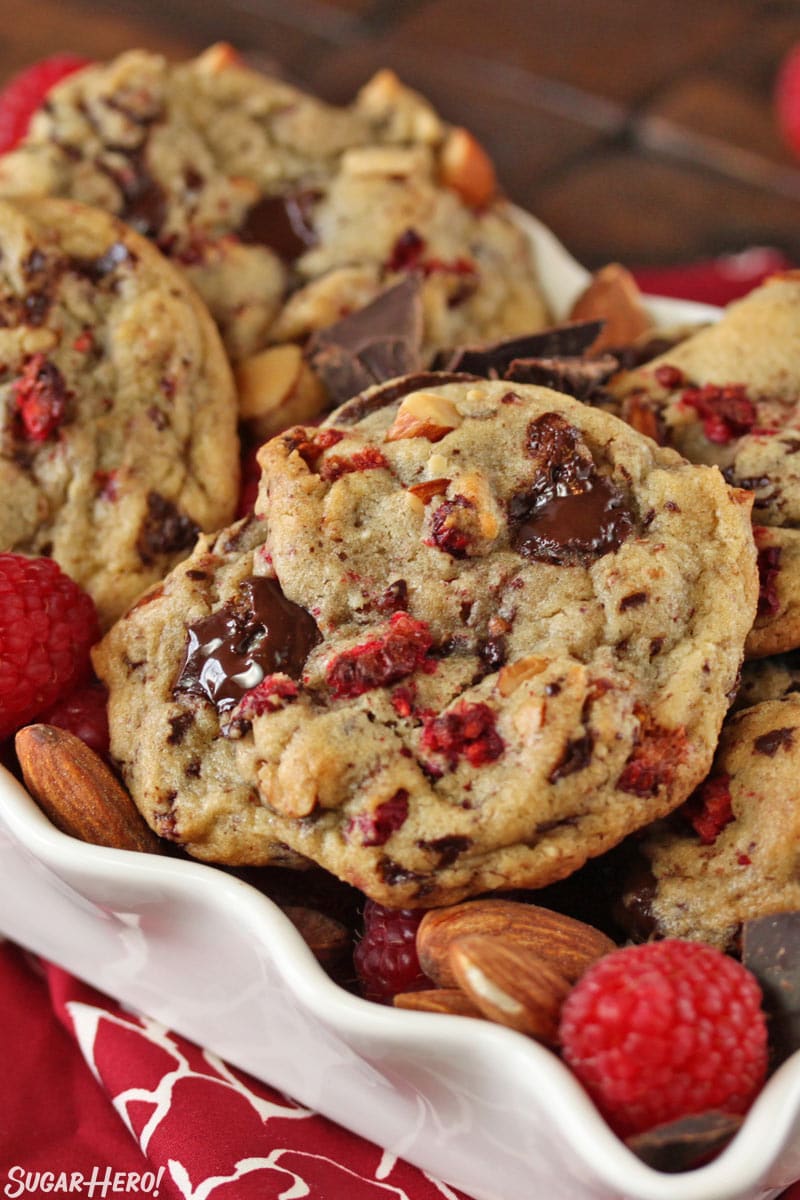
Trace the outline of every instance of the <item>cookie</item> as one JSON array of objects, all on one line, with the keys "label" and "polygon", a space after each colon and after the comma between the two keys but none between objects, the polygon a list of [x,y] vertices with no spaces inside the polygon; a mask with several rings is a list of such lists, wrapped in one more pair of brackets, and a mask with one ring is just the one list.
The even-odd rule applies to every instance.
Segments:
[{"label": "cookie", "polygon": [[673,446],[693,462],[718,464],[731,484],[754,491],[754,520],[763,525],[800,528],[800,418],[796,348],[800,335],[800,272],[788,272],[775,276],[727,309],[718,323],[706,327],[637,370],[623,373],[608,387],[623,404],[622,415],[640,428],[647,413],[659,442]]},{"label": "cookie", "polygon": [[546,317],[529,246],[498,193],[490,161],[468,133],[442,123],[429,104],[385,70],[374,77],[348,107],[334,107],[245,67],[229,46],[217,45],[192,61],[174,65],[157,55],[135,50],[75,73],[53,88],[20,147],[0,160],[0,193],[63,195],[109,210],[152,239],[182,268],[208,304],[234,360],[246,359],[269,343],[296,340],[371,300],[385,287],[413,269],[424,279],[425,333],[428,348],[538,327]]},{"label": "cookie", "polygon": [[732,707],[739,708],[749,707],[767,700],[776,700],[795,692],[800,692],[800,653],[796,652],[748,661],[743,665],[739,687]]},{"label": "cookie", "polygon": [[52,557],[93,596],[104,624],[109,624],[141,592],[189,552],[200,529],[214,529],[232,519],[239,487],[235,392],[228,362],[215,326],[194,291],[154,246],[111,215],[57,198],[0,202],[0,488],[7,499],[0,512],[0,549]]},{"label": "cookie", "polygon": [[[800,833],[800,807],[797,802],[800,773],[800,695],[790,694],[735,712],[725,722],[711,774],[689,803],[667,822],[661,822],[643,839],[640,849],[652,875],[646,890],[646,903],[654,934],[708,942],[722,949],[735,949],[742,922],[800,907],[800,883],[797,878],[796,849]],[[630,909],[643,908],[642,886],[629,888],[622,902]]]},{"label": "cookie", "polygon": [[258,517],[200,544],[191,558],[113,628],[95,653],[96,668],[110,689],[112,751],[147,821],[201,858],[230,863],[262,862],[283,844],[391,906],[433,906],[492,889],[542,885],[565,876],[636,829],[680,804],[707,772],[756,608],[757,583],[748,494],[729,489],[716,469],[693,466],[605,413],[543,387],[432,376],[374,387],[336,411],[323,427],[295,427],[262,446]]}]

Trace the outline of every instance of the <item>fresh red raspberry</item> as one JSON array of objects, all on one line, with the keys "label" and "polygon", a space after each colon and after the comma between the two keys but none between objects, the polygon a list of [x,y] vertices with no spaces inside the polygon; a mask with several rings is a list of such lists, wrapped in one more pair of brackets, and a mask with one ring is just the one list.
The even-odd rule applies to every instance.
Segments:
[{"label": "fresh red raspberry", "polygon": [[26,135],[31,118],[52,87],[68,75],[90,64],[90,60],[71,54],[59,54],[36,62],[11,78],[0,92],[0,154],[12,150]]},{"label": "fresh red raspberry", "polygon": [[774,106],[778,127],[786,143],[793,152],[800,155],[800,44],[791,48],[782,61],[777,74],[774,89]]},{"label": "fresh red raspberry", "polygon": [[563,1055],[613,1129],[623,1138],[687,1115],[713,1110],[743,1115],[764,1082],[767,1064],[767,1032],[759,987],[753,975],[738,962],[710,946],[674,939],[615,950],[592,966],[571,991],[561,1013],[560,1034]]},{"label": "fresh red raspberry", "polygon": [[98,680],[94,679],[72,691],[40,717],[43,722],[66,729],[82,740],[102,757],[107,759],[109,754],[109,732],[107,708],[107,688]]},{"label": "fresh red raspberry", "polygon": [[364,932],[354,951],[354,964],[365,998],[389,1004],[395,994],[432,987],[432,983],[421,971],[416,949],[416,933],[425,910],[389,909],[373,901],[367,901],[364,910]]},{"label": "fresh red raspberry", "polygon": [[57,701],[68,695],[87,675],[90,669],[89,648],[99,637],[98,619],[93,601],[52,559],[29,557],[3,552],[0,556],[0,738],[6,737],[23,725],[39,717]]}]

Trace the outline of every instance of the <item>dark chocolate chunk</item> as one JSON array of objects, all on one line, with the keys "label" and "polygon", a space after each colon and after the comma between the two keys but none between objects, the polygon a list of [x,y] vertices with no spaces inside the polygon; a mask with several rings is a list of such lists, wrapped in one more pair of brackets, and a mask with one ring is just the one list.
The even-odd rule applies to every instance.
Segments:
[{"label": "dark chocolate chunk", "polygon": [[475,382],[476,377],[466,373],[451,373],[443,371],[421,371],[394,379],[368,390],[365,394],[356,396],[334,412],[337,425],[350,425],[355,424],[367,416],[400,400],[411,392],[429,387],[439,386],[450,383]]},{"label": "dark chocolate chunk", "polygon": [[137,550],[143,563],[151,565],[160,554],[171,554],[190,549],[193,545],[199,531],[198,526],[185,514],[180,512],[173,502],[154,491],[147,495],[147,513],[140,529],[136,544]]},{"label": "dark chocolate chunk", "polygon": [[233,708],[251,688],[255,687],[268,675],[281,672],[295,679],[299,678],[309,653],[321,638],[315,622],[308,612],[285,597],[277,580],[253,576],[241,583],[239,594],[220,609],[189,627],[183,662],[174,688],[175,692],[200,696],[211,701],[220,714]]},{"label": "dark chocolate chunk", "polygon": [[705,1162],[724,1148],[737,1133],[744,1120],[741,1116],[713,1111],[683,1117],[626,1139],[627,1147],[650,1167],[663,1172],[674,1173],[686,1171]]},{"label": "dark chocolate chunk", "polygon": [[517,337],[492,344],[474,347],[462,347],[442,354],[436,364],[447,371],[466,371],[484,378],[507,378],[506,372],[515,360],[571,358],[582,354],[593,343],[603,326],[602,320],[567,323],[532,334]]},{"label": "dark chocolate chunk", "polygon": [[423,850],[431,851],[439,856],[436,868],[444,868],[453,864],[462,853],[469,849],[472,844],[472,838],[462,835],[447,835],[430,840],[418,839],[416,845]]},{"label": "dark chocolate chunk", "polygon": [[528,450],[538,469],[532,485],[511,497],[508,508],[513,547],[526,558],[562,565],[586,565],[593,559],[616,550],[634,529],[635,523],[630,503],[624,492],[608,478],[600,474],[587,447],[581,441],[579,431],[557,413],[546,413],[530,424],[528,432]]},{"label": "dark chocolate chunk", "polygon": [[150,173],[146,164],[146,144],[128,156],[129,167],[119,173],[114,178],[122,193],[123,202],[119,215],[123,221],[145,236],[152,238],[157,237],[164,224],[167,212],[167,199],[165,191]]},{"label": "dark chocolate chunk", "polygon": [[567,742],[560,758],[551,770],[548,776],[548,782],[553,783],[587,767],[591,759],[595,739],[589,730],[581,736]]},{"label": "dark chocolate chunk", "polygon": [[583,401],[588,400],[618,369],[618,360],[609,354],[595,359],[585,359],[574,356],[559,358],[520,358],[512,360],[503,377],[510,381],[548,387]]},{"label": "dark chocolate chunk", "polygon": [[375,300],[331,325],[316,332],[311,338],[306,350],[306,357],[313,369],[322,379],[334,403],[342,403],[373,385],[415,372],[424,366],[421,354],[423,320],[418,277],[410,274],[400,282],[380,293]]},{"label": "dark chocolate chunk", "polygon": [[263,245],[274,251],[284,262],[291,263],[317,241],[312,222],[313,206],[318,197],[314,191],[300,191],[295,193],[265,197],[250,208],[238,232],[242,242]]},{"label": "dark chocolate chunk", "polygon": [[70,260],[70,265],[74,271],[87,277],[93,284],[98,285],[121,265],[131,259],[131,254],[127,246],[122,242],[113,242],[103,254],[93,259],[74,258]]},{"label": "dark chocolate chunk", "polygon": [[767,1013],[770,1054],[770,1065],[773,1069],[800,1048],[800,911],[776,913],[744,922],[741,935],[742,962],[755,976],[762,989],[764,1009]]}]

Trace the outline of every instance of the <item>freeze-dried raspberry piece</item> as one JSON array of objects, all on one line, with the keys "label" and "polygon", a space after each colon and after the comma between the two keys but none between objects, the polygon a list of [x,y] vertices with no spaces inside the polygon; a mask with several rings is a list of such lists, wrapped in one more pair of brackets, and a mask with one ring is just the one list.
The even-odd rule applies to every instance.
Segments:
[{"label": "freeze-dried raspberry piece", "polygon": [[90,64],[89,59],[66,53],[49,57],[33,64],[13,77],[0,92],[0,153],[5,153],[13,149],[25,136],[32,116],[44,100],[50,89],[62,79]]},{"label": "freeze-dried raspberry piece", "polygon": [[689,387],[682,393],[680,402],[683,406],[693,408],[701,419],[704,433],[708,440],[718,444],[725,444],[749,432],[757,422],[757,409],[749,398],[743,385],[737,384],[718,385],[707,384],[701,387]]},{"label": "freeze-dried raspberry piece", "polygon": [[377,448],[368,447],[362,451],[357,451],[348,457],[335,455],[323,462],[319,472],[320,478],[327,482],[334,482],[345,474],[376,469],[389,469],[389,464],[386,458]]},{"label": "freeze-dried raspberry piece", "polygon": [[759,579],[759,589],[757,617],[771,617],[778,613],[780,605],[777,589],[777,584],[781,566],[781,558],[782,550],[780,546],[759,545],[759,527],[754,527],[754,531],[757,548],[757,563]]},{"label": "freeze-dried raspberry piece", "polygon": [[670,729],[655,724],[646,712],[639,714],[641,725],[639,739],[623,769],[617,783],[619,790],[643,797],[654,796],[662,786],[669,786],[678,765],[684,760],[687,750],[686,734],[684,728]]},{"label": "freeze-dried raspberry piece", "polygon": [[406,788],[401,788],[391,797],[378,806],[372,813],[360,813],[347,824],[347,840],[356,840],[365,846],[377,846],[384,845],[395,831],[402,827],[408,817],[409,805],[409,794]]},{"label": "freeze-dried raspberry piece", "polygon": [[727,772],[707,778],[678,811],[694,829],[703,845],[713,844],[721,830],[734,819],[731,803],[730,778]]},{"label": "freeze-dried raspberry piece", "polygon": [[564,1059],[586,1088],[609,1123],[622,1136],[629,1136],[686,1115],[714,1110],[738,1115],[746,1112],[763,1083],[767,1065],[767,1028],[756,978],[738,962],[710,946],[673,939],[613,951],[591,967],[571,991],[561,1012],[560,1037]]},{"label": "freeze-dried raspberry piece", "polygon": [[386,634],[356,646],[337,655],[328,665],[326,673],[328,685],[334,698],[352,698],[374,688],[396,682],[420,668],[432,672],[437,664],[426,657],[433,643],[433,637],[426,623],[410,617],[407,613],[400,611],[392,615]]},{"label": "freeze-dried raspberry piece", "polygon": [[422,741],[423,747],[427,750],[442,754],[446,759],[451,770],[455,768],[460,757],[464,756],[472,766],[479,767],[497,759],[503,754],[504,742],[495,727],[496,712],[483,702],[473,703],[461,703],[442,715],[426,718]]},{"label": "freeze-dried raspberry piece", "polygon": [[57,366],[41,353],[36,353],[26,361],[22,374],[12,385],[12,393],[26,437],[33,441],[44,442],[54,434],[64,421],[69,394],[63,376]]}]

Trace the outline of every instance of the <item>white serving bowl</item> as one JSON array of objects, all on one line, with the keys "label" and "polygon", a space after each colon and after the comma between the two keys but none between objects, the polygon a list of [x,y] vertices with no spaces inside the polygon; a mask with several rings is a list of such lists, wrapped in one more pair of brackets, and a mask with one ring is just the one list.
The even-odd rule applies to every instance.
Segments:
[{"label": "white serving bowl", "polygon": [[[222,871],[199,863],[86,845],[57,831],[15,779],[0,767],[0,929],[7,936],[350,1129],[481,1200],[760,1200],[774,1196],[800,1176],[800,1055],[795,1055],[771,1078],[733,1141],[712,1164],[678,1175],[661,1174],[644,1165],[610,1131],[578,1083],[555,1055],[520,1034],[480,1020],[390,1009],[357,998],[337,986],[324,973],[286,916],[260,892]],[[520,213],[534,245],[551,310],[560,319],[586,282],[587,274],[540,223]],[[658,323],[670,325],[713,319],[718,311],[702,305],[655,298],[650,304]]]}]

